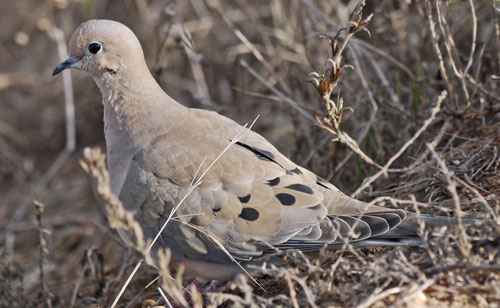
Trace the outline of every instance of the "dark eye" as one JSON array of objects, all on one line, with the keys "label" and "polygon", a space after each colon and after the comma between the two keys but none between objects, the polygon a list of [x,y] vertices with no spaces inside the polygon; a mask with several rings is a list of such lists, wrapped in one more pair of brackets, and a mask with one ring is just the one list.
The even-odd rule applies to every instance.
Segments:
[{"label": "dark eye", "polygon": [[89,53],[94,55],[99,53],[102,49],[102,45],[98,42],[92,42],[90,43],[89,43],[87,48]]}]

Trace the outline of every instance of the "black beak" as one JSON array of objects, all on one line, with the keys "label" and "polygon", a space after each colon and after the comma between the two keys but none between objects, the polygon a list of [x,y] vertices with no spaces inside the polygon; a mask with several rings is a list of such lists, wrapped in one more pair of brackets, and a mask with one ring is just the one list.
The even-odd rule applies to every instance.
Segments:
[{"label": "black beak", "polygon": [[52,74],[53,77],[66,69],[70,68],[76,63],[81,60],[81,59],[73,57],[69,57],[63,62],[57,66],[54,70]]}]

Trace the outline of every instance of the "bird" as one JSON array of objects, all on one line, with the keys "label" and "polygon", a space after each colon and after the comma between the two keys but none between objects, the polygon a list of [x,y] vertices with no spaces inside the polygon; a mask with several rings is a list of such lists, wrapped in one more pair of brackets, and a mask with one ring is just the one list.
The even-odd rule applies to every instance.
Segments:
[{"label": "bird", "polygon": [[[155,245],[156,250],[170,250],[173,267],[184,266],[185,275],[207,280],[230,280],[242,272],[242,268],[278,250],[294,249],[307,252],[321,249],[324,245],[337,249],[349,241],[354,247],[399,245],[418,240],[415,214],[399,209],[387,208],[359,201],[346,195],[329,182],[312,172],[298,165],[282,154],[269,141],[250,129],[237,141],[232,140],[243,130],[242,125],[214,111],[186,107],[173,99],[160,87],[148,68],[140,42],[131,29],[121,23],[109,20],[91,20],[83,23],[76,29],[69,43],[69,57],[54,69],[53,76],[69,68],[84,72],[92,77],[101,91],[104,110],[104,131],[111,192],[117,196],[127,210],[132,211],[146,239],[155,237],[171,212],[187,194],[185,199],[160,235]],[[200,185],[190,191],[190,187],[199,170],[206,170]]]}]

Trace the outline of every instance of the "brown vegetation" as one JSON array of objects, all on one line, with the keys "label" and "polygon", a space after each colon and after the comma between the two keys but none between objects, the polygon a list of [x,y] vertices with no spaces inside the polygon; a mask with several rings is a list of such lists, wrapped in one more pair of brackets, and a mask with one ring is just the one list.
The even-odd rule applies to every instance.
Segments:
[{"label": "brown vegetation", "polygon": [[[286,307],[485,307],[500,305],[500,86],[500,53],[499,2],[494,0],[471,1],[370,1],[361,14],[353,14],[359,1],[316,0],[228,1],[205,0],[175,1],[17,0],[0,3],[0,185],[0,307],[110,307],[140,257],[125,247],[114,230],[108,227],[103,207],[95,199],[88,175],[79,164],[85,146],[104,148],[101,97],[92,80],[80,73],[73,73],[75,119],[71,114],[71,85],[51,76],[74,29],[85,19],[102,18],[117,20],[131,27],[140,39],[152,71],[168,94],[187,106],[214,109],[242,123],[251,123],[258,114],[262,115],[252,128],[266,137],[286,155],[358,198],[408,210],[443,215],[489,219],[495,223],[470,226],[459,222],[455,228],[421,228],[425,246],[337,251],[323,250],[318,255],[306,257],[298,252],[283,253],[283,264],[269,265],[257,281],[265,291],[245,277],[218,287],[219,291],[205,294],[205,304],[241,307],[281,306]],[[119,302],[119,307],[165,304],[157,288],[163,285],[155,270],[144,266],[137,271]]]}]

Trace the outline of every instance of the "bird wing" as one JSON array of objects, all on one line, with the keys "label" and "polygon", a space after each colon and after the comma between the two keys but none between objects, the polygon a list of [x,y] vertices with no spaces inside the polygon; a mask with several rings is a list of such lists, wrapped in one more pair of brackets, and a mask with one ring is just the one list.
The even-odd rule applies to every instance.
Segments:
[{"label": "bird wing", "polygon": [[[158,138],[146,149],[138,152],[134,158],[120,197],[127,202],[126,206],[137,211],[137,218],[145,230],[146,236],[153,237],[174,208],[189,194],[162,235],[159,246],[171,247],[174,259],[180,260],[187,258],[215,262],[226,262],[230,260],[220,248],[219,243],[238,260],[250,260],[267,252],[270,248],[311,250],[320,248],[326,243],[341,243],[345,239],[358,241],[387,232],[399,224],[404,217],[404,212],[371,206],[346,196],[331,184],[307,170],[296,165],[284,156],[262,136],[251,131],[234,144],[216,161],[217,157],[228,145],[242,127],[229,119],[211,111],[190,109],[190,113],[178,120],[179,126],[170,127],[168,132]],[[190,192],[189,187],[205,171],[201,184]]]}]

